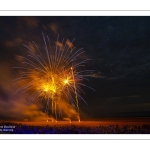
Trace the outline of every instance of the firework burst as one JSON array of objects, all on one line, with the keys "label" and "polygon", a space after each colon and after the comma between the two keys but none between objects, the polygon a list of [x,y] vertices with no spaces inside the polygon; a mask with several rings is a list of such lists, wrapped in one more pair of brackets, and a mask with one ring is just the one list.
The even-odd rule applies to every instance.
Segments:
[{"label": "firework burst", "polygon": [[14,84],[21,83],[22,86],[16,90],[14,94],[18,93],[22,94],[29,90],[33,92],[29,98],[27,103],[31,103],[34,99],[38,98],[47,100],[46,111],[50,108],[52,113],[53,118],[57,121],[57,109],[60,115],[62,110],[61,103],[64,101],[71,105],[73,109],[77,112],[79,121],[80,121],[79,108],[79,100],[86,102],[80,94],[83,93],[82,86],[87,86],[81,82],[86,79],[87,75],[87,71],[88,72],[92,70],[81,70],[81,67],[85,65],[85,64],[89,59],[78,61],[78,58],[84,53],[83,48],[76,50],[72,43],[74,40],[71,42],[68,40],[64,43],[57,40],[55,49],[52,49],[48,36],[46,39],[43,33],[44,46],[44,50],[40,50],[36,44],[32,40],[32,42],[36,48],[36,52],[29,47],[24,45],[28,50],[28,56],[26,57],[21,56],[22,60],[23,67],[13,67],[21,70],[19,78],[14,80]]}]

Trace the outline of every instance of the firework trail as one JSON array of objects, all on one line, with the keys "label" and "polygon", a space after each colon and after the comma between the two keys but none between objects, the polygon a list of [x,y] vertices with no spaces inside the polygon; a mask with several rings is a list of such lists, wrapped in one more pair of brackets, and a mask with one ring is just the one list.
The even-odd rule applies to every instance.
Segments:
[{"label": "firework trail", "polygon": [[62,101],[65,101],[73,107],[77,111],[79,121],[80,121],[79,108],[79,100],[86,102],[81,95],[81,93],[84,93],[81,86],[87,86],[81,82],[86,79],[87,75],[87,71],[88,72],[93,70],[84,70],[80,71],[82,66],[90,59],[81,60],[83,61],[78,61],[78,57],[84,53],[83,48],[79,49],[75,51],[75,48],[72,43],[68,39],[63,45],[63,41],[59,42],[57,37],[56,47],[54,50],[51,46],[47,35],[46,39],[43,33],[44,46],[44,50],[40,50],[36,44],[32,40],[32,42],[36,48],[36,52],[26,45],[24,45],[28,50],[28,57],[19,56],[24,60],[22,62],[23,66],[19,67],[15,67],[13,68],[21,69],[20,76],[14,80],[14,84],[21,84],[22,86],[16,90],[14,94],[18,93],[22,94],[28,91],[33,91],[27,102],[30,103],[35,99],[40,98],[42,102],[43,99],[47,100],[46,110],[47,112],[50,106],[51,106],[52,115],[57,122],[57,106],[59,106],[59,116],[61,116],[62,110],[61,105]]}]

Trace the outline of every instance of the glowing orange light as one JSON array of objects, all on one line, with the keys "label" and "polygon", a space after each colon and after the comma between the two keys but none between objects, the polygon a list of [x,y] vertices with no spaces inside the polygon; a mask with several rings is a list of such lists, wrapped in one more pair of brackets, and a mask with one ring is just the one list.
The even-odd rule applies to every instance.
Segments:
[{"label": "glowing orange light", "polygon": [[54,85],[52,84],[43,84],[42,87],[43,91],[48,92],[54,92],[55,94],[56,90],[56,89]]},{"label": "glowing orange light", "polygon": [[64,80],[65,85],[66,84],[70,83],[69,82],[68,79]]}]

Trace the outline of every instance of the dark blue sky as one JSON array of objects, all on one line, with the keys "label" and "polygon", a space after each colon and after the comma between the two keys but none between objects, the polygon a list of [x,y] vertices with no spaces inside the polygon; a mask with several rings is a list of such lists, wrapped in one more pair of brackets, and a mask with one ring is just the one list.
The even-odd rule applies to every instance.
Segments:
[{"label": "dark blue sky", "polygon": [[46,17],[0,17],[0,92],[0,99],[1,103],[0,108],[0,115],[4,117],[7,112],[4,114],[2,107],[6,107],[11,112],[12,108],[14,105],[12,95],[14,88],[11,81],[17,77],[17,72],[11,68],[17,65],[16,55],[25,55],[27,50],[21,45],[34,41],[41,46],[43,45],[42,36],[42,32],[46,35],[48,35],[53,44],[56,40],[59,32],[60,40],[64,39],[71,39],[76,38],[73,45],[78,48],[84,47],[85,52],[85,57],[92,59],[86,66],[89,69],[95,70],[92,75],[89,82],[84,82],[88,85],[94,88],[96,92],[85,88],[85,93],[84,98],[87,102],[88,106],[81,102],[79,103],[83,116],[87,116],[93,118],[103,117],[132,116],[150,116],[150,17],[139,16],[131,17],[133,16],[111,17],[107,16],[103,17],[93,17],[95,16],[85,17],[64,17],[48,16]]}]

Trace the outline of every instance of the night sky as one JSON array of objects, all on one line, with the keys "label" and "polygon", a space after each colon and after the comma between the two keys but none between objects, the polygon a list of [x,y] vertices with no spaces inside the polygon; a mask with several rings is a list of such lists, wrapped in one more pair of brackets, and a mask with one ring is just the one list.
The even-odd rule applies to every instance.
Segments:
[{"label": "night sky", "polygon": [[82,88],[85,92],[84,98],[88,104],[88,105],[81,101],[79,103],[82,118],[88,118],[95,119],[103,117],[150,117],[150,17],[126,16],[118,17],[120,16],[112,17],[113,16],[97,17],[91,16],[84,17],[80,16],[76,17],[58,17],[54,16],[40,17],[0,17],[0,116],[2,119],[19,118],[25,118],[31,114],[37,117],[44,116],[44,112],[37,99],[34,101],[33,105],[29,106],[26,105],[27,98],[29,93],[28,92],[23,95],[13,95],[17,87],[13,85],[13,80],[18,77],[18,71],[11,67],[20,66],[19,58],[18,55],[27,56],[27,49],[22,44],[30,45],[33,40],[41,48],[44,44],[42,37],[42,32],[46,35],[48,35],[53,44],[57,39],[58,33],[60,41],[64,38],[72,40],[74,38],[76,39],[73,43],[78,49],[84,47],[85,52],[84,57],[91,59],[86,65],[86,69],[93,69],[92,77],[88,77],[90,81],[84,81],[85,84],[95,89],[95,92],[86,88]]}]

